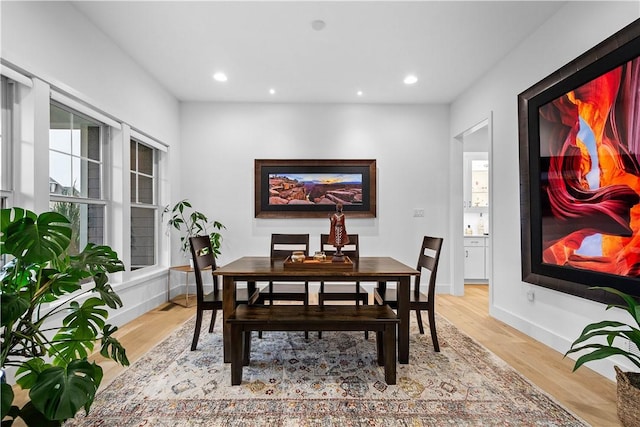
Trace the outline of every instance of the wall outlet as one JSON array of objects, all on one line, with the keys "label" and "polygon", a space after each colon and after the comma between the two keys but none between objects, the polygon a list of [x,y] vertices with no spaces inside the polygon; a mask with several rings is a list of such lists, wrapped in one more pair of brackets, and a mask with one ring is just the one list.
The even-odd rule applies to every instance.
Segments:
[{"label": "wall outlet", "polygon": [[415,207],[413,216],[416,217],[424,217],[425,213],[425,210],[422,208],[416,208]]},{"label": "wall outlet", "polygon": [[535,298],[535,294],[534,290],[531,289],[527,291],[527,297],[528,301],[533,302]]}]

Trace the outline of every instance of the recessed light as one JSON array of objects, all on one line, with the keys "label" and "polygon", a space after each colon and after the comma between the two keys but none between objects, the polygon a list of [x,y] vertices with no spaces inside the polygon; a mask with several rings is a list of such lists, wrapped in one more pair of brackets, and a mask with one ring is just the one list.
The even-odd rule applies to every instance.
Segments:
[{"label": "recessed light", "polygon": [[221,72],[217,72],[213,75],[213,79],[219,82],[226,82],[228,79],[225,73]]},{"label": "recessed light", "polygon": [[410,85],[415,84],[418,80],[418,78],[414,75],[407,75],[404,79],[404,83],[408,85]]},{"label": "recessed light", "polygon": [[363,91],[359,90],[358,92],[357,90],[357,96],[363,96]]},{"label": "recessed light", "polygon": [[325,21],[319,19],[317,20],[312,21],[311,25],[314,30],[319,31],[323,30],[324,29],[326,25]]},{"label": "recessed light", "polygon": [[274,88],[270,88],[272,89],[269,89],[269,93],[272,95],[273,95],[277,92],[276,91]]}]

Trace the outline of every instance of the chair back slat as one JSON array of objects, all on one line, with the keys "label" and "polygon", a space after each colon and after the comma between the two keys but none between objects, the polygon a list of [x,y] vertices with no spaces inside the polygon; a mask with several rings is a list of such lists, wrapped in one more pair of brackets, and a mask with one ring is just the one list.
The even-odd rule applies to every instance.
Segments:
[{"label": "chair back slat", "polygon": [[[211,243],[209,236],[196,236],[189,238],[196,282],[197,300],[198,304],[202,303],[204,296],[204,289],[202,271],[210,267],[212,273],[216,268],[215,258]],[[218,292],[218,285],[217,276],[212,274],[213,288],[214,292]]]},{"label": "chair back slat", "polygon": [[[350,259],[355,260],[359,258],[359,238],[358,234],[348,234],[350,243],[342,247],[341,251],[344,255],[349,257]],[[320,234],[320,247],[323,252],[329,257],[334,255],[337,249],[332,245],[328,243],[329,234]]]},{"label": "chair back slat", "polygon": [[428,282],[428,295],[429,301],[432,301],[435,293],[435,288],[437,272],[443,242],[443,238],[438,238],[429,236],[425,236],[423,239],[422,245],[416,268],[420,274],[415,277],[414,292],[417,296],[420,292],[421,277],[425,269],[429,275]]},{"label": "chair back slat", "polygon": [[272,234],[271,239],[271,250],[270,257],[274,260],[283,260],[292,254],[293,251],[303,251],[306,257],[309,253],[309,234]]}]

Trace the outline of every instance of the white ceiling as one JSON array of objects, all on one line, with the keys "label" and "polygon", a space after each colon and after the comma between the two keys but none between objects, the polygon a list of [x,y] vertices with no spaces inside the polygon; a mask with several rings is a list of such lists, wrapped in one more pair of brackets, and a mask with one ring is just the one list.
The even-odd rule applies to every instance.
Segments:
[{"label": "white ceiling", "polygon": [[[561,7],[563,2],[541,1],[404,1],[322,1],[282,2],[260,1],[81,1],[72,3],[170,92],[183,101],[377,103],[449,103],[485,73]],[[414,73],[420,80],[412,87],[401,82],[407,73]],[[212,73],[223,70],[229,77],[226,83],[214,82]],[[319,19],[327,23],[322,32],[312,29],[311,22]],[[275,88],[277,94],[269,95],[269,88]]]}]

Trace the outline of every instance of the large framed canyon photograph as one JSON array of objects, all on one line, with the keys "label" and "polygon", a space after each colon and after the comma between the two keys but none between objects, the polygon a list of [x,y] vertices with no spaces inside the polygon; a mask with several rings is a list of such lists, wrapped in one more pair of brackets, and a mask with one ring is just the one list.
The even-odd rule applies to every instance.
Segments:
[{"label": "large framed canyon photograph", "polygon": [[376,216],[376,161],[361,159],[324,159],[320,160],[302,159],[255,159],[255,218],[320,218],[327,217],[335,211],[338,203],[343,204],[343,210],[348,217],[372,218]]},{"label": "large framed canyon photograph", "polygon": [[611,302],[611,297],[605,291],[588,289],[593,286],[608,286],[640,297],[640,20],[631,24],[518,96],[519,114],[522,275],[523,281],[601,302]]}]

